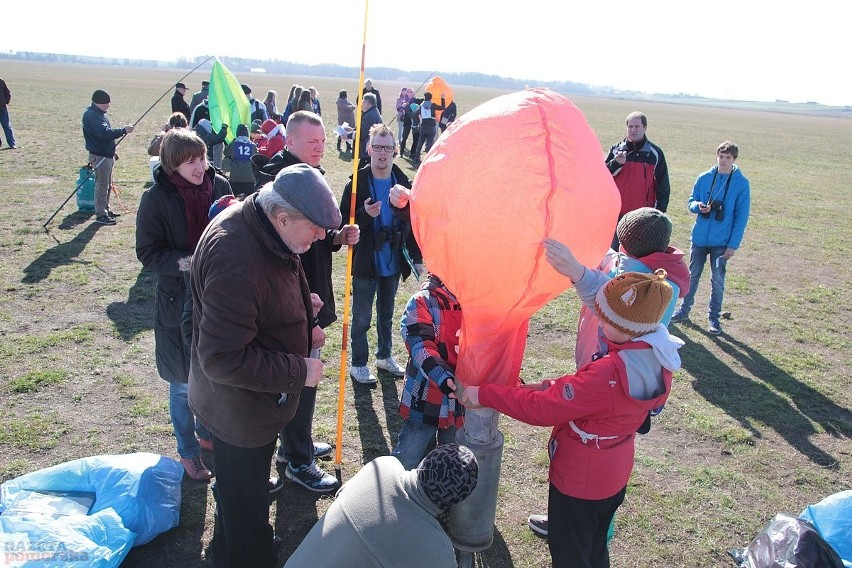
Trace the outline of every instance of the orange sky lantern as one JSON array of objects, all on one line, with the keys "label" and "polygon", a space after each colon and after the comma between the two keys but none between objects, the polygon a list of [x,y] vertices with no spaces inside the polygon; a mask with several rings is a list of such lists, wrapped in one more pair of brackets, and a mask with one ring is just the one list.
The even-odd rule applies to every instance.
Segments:
[{"label": "orange sky lantern", "polygon": [[620,205],[618,191],[604,163],[600,142],[580,111],[567,98],[547,89],[532,89],[495,98],[464,114],[442,135],[425,158],[413,183],[411,206],[413,228],[428,269],[442,278],[462,304],[463,317],[457,375],[464,385],[517,383],[526,342],[529,317],[571,285],[570,280],[558,274],[546,261],[541,241],[548,236],[567,243],[582,263],[596,267],[611,242]]}]

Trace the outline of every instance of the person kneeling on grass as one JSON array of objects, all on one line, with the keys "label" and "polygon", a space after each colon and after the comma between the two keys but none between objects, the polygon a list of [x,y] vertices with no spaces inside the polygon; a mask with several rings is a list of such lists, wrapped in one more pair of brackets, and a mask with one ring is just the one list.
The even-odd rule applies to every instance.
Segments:
[{"label": "person kneeling on grass", "polygon": [[548,514],[549,518],[549,546],[554,568],[581,566],[608,566],[607,531],[616,510],[624,500],[627,482],[633,468],[635,434],[652,409],[664,405],[670,393],[672,373],[681,366],[677,350],[684,342],[671,336],[660,321],[672,297],[672,287],[665,281],[666,273],[661,269],[652,274],[628,272],[611,279],[600,271],[592,271],[582,266],[566,248],[562,257],[565,272],[577,285],[595,288],[594,305],[601,322],[608,352],[572,374],[521,388],[489,384],[464,388],[460,401],[468,408],[489,407],[528,424],[554,427],[548,446],[550,455]]},{"label": "person kneeling on grass", "polygon": [[381,456],[368,463],[341,487],[327,512],[320,518],[285,564],[285,568],[359,567],[454,568],[458,566],[453,545],[442,524],[450,508],[466,499],[475,489],[478,479],[478,463],[472,451],[463,445],[445,444],[433,450],[414,468],[408,470],[393,456]]}]

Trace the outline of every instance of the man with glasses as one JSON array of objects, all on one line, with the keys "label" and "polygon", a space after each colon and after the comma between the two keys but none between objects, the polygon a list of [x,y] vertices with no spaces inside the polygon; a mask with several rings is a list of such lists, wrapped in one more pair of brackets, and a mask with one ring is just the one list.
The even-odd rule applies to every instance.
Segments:
[{"label": "man with glasses", "polygon": [[[395,298],[400,278],[406,279],[415,267],[418,272],[422,271],[422,255],[413,235],[409,219],[394,214],[389,198],[391,190],[396,186],[411,188],[411,181],[393,161],[398,153],[393,131],[381,122],[371,127],[368,137],[369,143],[366,150],[370,162],[358,170],[355,216],[356,222],[361,229],[361,239],[354,249],[352,296],[351,362],[350,375],[355,381],[364,384],[372,384],[378,381],[368,367],[369,349],[367,333],[371,325],[374,298],[377,312],[377,334],[376,367],[400,378],[404,376],[404,370],[392,356],[392,341]],[[349,219],[352,194],[352,180],[344,189],[339,205],[343,220]],[[364,104],[370,95],[364,97]]]}]

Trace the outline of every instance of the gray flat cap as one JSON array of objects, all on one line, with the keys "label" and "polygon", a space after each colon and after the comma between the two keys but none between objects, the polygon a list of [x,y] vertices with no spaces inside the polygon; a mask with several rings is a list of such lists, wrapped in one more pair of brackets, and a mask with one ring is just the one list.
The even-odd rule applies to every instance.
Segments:
[{"label": "gray flat cap", "polygon": [[333,193],[322,175],[317,169],[306,164],[295,164],[282,169],[277,175],[273,184],[273,189],[283,198],[297,209],[313,223],[329,230],[336,229],[340,226],[342,218]]}]

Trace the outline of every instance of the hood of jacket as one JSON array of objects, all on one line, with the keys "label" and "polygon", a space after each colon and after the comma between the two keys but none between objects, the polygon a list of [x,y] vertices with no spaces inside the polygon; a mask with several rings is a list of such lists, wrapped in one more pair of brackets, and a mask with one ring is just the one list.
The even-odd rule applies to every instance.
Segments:
[{"label": "hood of jacket", "polygon": [[637,259],[649,268],[652,272],[659,268],[666,270],[668,279],[675,283],[679,288],[679,297],[683,297],[688,293],[690,281],[690,275],[688,267],[684,259],[685,253],[674,247],[669,246],[665,252],[656,252]]}]

